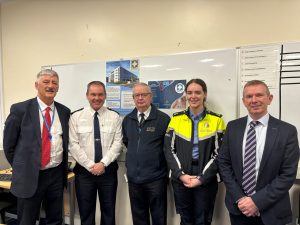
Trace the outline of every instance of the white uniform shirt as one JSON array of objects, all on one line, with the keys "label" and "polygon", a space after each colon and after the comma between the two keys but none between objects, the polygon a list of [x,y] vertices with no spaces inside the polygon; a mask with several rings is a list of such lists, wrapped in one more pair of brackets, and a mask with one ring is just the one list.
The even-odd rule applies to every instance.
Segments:
[{"label": "white uniform shirt", "polygon": [[[62,135],[62,129],[59,117],[53,101],[53,103],[49,106],[51,110],[49,111],[50,115],[51,121],[53,120],[52,125],[50,130],[51,136],[52,134],[51,145],[50,162],[42,169],[46,169],[58,166],[62,161],[63,157]],[[42,134],[44,120],[42,114],[45,115],[46,109],[48,106],[44,103],[37,96],[37,100],[39,105],[39,118],[40,120],[41,136]]]},{"label": "white uniform shirt", "polygon": [[[94,127],[93,123],[95,110],[89,106],[81,110],[74,112],[71,116],[69,123],[70,132],[69,133],[69,150],[74,159],[82,166],[86,168],[89,172],[91,166],[95,165],[94,159],[95,155],[94,144]],[[120,153],[122,149],[122,136],[121,119],[119,115],[115,112],[110,110],[103,106],[98,111],[98,117],[100,126],[100,130],[102,151],[103,159],[102,157],[101,162],[108,166],[112,162],[116,160]]]}]

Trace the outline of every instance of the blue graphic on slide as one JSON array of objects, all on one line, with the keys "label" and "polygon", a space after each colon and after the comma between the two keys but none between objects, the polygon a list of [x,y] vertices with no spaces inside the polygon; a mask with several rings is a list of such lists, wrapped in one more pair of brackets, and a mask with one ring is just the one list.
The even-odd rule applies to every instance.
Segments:
[{"label": "blue graphic on slide", "polygon": [[[149,81],[148,84],[151,88],[153,95],[153,103],[156,107],[164,109],[175,108],[185,108],[185,104],[184,89],[186,84],[186,80],[167,80],[163,81]],[[180,102],[184,103],[179,106],[176,103]]]}]

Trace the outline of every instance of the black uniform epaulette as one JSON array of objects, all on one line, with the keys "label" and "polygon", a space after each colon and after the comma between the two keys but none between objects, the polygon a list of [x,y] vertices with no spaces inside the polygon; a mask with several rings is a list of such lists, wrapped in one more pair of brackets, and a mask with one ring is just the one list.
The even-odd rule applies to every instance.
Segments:
[{"label": "black uniform epaulette", "polygon": [[187,113],[187,110],[182,111],[173,113],[173,117],[174,116],[182,115]]},{"label": "black uniform epaulette", "polygon": [[220,114],[207,110],[206,112],[209,114],[219,117],[222,117],[222,114]]},{"label": "black uniform epaulette", "polygon": [[85,108],[81,108],[72,112],[71,111],[71,115],[76,112],[83,110]]},{"label": "black uniform epaulette", "polygon": [[120,113],[115,110],[108,107],[106,108],[109,110],[115,112],[119,115],[119,114]]}]

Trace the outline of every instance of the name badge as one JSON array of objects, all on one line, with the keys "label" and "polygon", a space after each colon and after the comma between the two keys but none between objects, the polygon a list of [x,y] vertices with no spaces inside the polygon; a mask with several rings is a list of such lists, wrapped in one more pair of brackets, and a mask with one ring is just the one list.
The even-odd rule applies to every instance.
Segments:
[{"label": "name badge", "polygon": [[146,131],[149,132],[155,132],[155,127],[147,127]]}]

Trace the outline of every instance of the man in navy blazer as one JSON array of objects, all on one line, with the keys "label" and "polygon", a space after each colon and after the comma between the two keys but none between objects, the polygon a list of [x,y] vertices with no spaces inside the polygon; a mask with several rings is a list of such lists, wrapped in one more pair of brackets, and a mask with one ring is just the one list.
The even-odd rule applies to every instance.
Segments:
[{"label": "man in navy blazer", "polygon": [[[11,165],[13,170],[11,191],[18,199],[18,220],[20,225],[34,225],[39,216],[42,201],[45,207],[47,225],[61,225],[63,220],[63,187],[67,184],[68,136],[68,122],[70,114],[70,110],[65,106],[54,101],[59,85],[59,78],[57,72],[47,69],[39,72],[35,84],[37,91],[37,97],[26,101],[14,104],[11,107],[10,113],[5,123],[3,146],[7,159]],[[50,151],[46,163],[41,164],[42,135],[43,127],[47,127],[49,134],[49,146]],[[47,106],[51,120],[51,124],[48,124],[45,118],[45,113]]]},{"label": "man in navy blazer", "polygon": [[[293,184],[296,176],[299,157],[299,148],[296,128],[292,125],[274,118],[267,111],[268,105],[270,105],[273,97],[270,93],[266,84],[261,81],[254,80],[249,82],[244,86],[243,95],[243,102],[248,111],[248,116],[229,122],[225,134],[218,158],[220,172],[226,187],[226,197],[225,202],[230,214],[231,225],[283,225],[292,221],[292,214],[289,196],[289,190]],[[251,194],[247,194],[246,187],[247,181],[243,180],[243,173],[246,173],[245,156],[247,130],[251,129],[249,125],[251,121],[259,121],[255,127],[256,141],[256,155],[254,163],[254,190]]]}]

